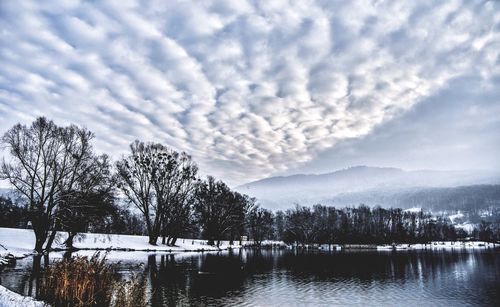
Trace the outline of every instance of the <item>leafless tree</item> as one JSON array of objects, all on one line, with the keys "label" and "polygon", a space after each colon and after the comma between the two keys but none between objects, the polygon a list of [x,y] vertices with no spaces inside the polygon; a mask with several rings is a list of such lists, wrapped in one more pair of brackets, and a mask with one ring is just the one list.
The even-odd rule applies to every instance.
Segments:
[{"label": "leafless tree", "polygon": [[88,171],[87,166],[92,165],[87,162],[93,158],[91,142],[93,134],[87,130],[74,125],[59,127],[52,121],[40,116],[29,126],[17,124],[5,133],[2,139],[2,143],[10,154],[10,159],[2,161],[1,170],[1,178],[7,180],[14,186],[17,191],[27,199],[30,218],[36,238],[35,251],[42,252],[50,229],[53,225],[55,213],[65,191],[72,191],[74,183],[84,174]]},{"label": "leafless tree", "polygon": [[214,245],[216,239],[218,247],[222,238],[229,236],[232,241],[233,237],[230,234],[242,233],[244,229],[247,212],[253,208],[255,200],[239,193],[231,191],[229,187],[222,181],[216,181],[213,177],[209,176],[206,180],[198,183],[195,195],[195,211],[199,222],[203,230],[203,237],[208,239],[208,244]]},{"label": "leafless tree", "polygon": [[260,245],[263,240],[271,238],[273,227],[274,220],[272,211],[262,208],[256,205],[253,209],[248,212],[248,220],[247,224],[249,232],[256,245]]},{"label": "leafless tree", "polygon": [[[174,245],[179,235],[190,231],[193,225],[192,208],[194,193],[198,179],[196,178],[197,168],[188,155],[183,153],[171,155],[171,164],[175,166],[172,170],[169,175],[162,175],[163,179],[160,179],[156,189],[157,193],[163,192],[164,196],[161,199],[166,200],[165,207],[164,216],[162,220],[162,228],[163,244]],[[164,241],[168,236],[168,241]],[[166,172],[162,171],[160,174]]]},{"label": "leafless tree", "polygon": [[147,143],[136,141],[130,145],[131,154],[117,162],[118,176],[120,182],[119,187],[128,198],[142,213],[145,220],[150,244],[156,245],[163,225],[179,214],[178,208],[184,208],[189,194],[193,190],[192,186],[196,179],[197,167],[186,153],[179,153],[161,144]]},{"label": "leafless tree", "polygon": [[77,233],[86,231],[90,224],[94,224],[113,214],[116,208],[114,206],[114,192],[115,182],[108,155],[101,155],[93,158],[87,162],[91,164],[84,166],[88,171],[79,178],[75,183],[72,191],[65,191],[57,213],[56,219],[62,230],[68,231],[68,236],[65,243],[68,248],[73,248],[73,239]]}]

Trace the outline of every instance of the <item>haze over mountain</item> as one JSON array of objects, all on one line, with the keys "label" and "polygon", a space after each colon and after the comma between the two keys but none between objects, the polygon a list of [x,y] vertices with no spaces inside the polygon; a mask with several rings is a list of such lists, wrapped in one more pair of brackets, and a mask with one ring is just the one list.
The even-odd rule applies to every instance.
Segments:
[{"label": "haze over mountain", "polygon": [[421,170],[409,171],[396,168],[380,167],[357,166],[329,173],[308,175],[302,174],[287,176],[272,177],[248,183],[235,188],[241,192],[257,198],[260,204],[271,209],[283,209],[291,207],[294,203],[309,205],[320,202],[324,204],[347,205],[356,205],[360,203],[371,205],[394,205],[394,196],[403,193],[427,190],[434,188],[442,188],[463,186],[496,184],[500,183],[500,174],[490,171],[449,171]]}]

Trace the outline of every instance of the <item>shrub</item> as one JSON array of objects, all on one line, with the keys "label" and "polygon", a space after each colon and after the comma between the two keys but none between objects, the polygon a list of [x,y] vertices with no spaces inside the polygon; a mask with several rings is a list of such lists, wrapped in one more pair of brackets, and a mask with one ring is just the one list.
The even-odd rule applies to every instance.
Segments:
[{"label": "shrub", "polygon": [[139,306],[145,306],[146,304],[144,283],[140,281],[136,277],[129,281],[119,281],[116,266],[106,262],[106,257],[100,257],[99,252],[90,257],[78,256],[57,261],[47,268],[41,278],[39,289],[39,298],[45,301],[55,307],[76,307]]}]

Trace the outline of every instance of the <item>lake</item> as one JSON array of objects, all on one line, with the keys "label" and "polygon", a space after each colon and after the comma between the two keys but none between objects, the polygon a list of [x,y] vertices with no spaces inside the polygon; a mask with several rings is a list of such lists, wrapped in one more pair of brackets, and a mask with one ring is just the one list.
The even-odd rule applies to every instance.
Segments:
[{"label": "lake", "polygon": [[[500,251],[491,249],[479,250],[404,251],[390,252],[363,251],[315,252],[296,252],[289,250],[247,250],[211,253],[151,254],[139,252],[112,252],[107,255],[109,260],[118,264],[121,276],[125,278],[136,275],[146,278],[151,306],[207,305],[219,306],[381,306],[500,306]],[[0,274],[0,284],[16,292],[26,295],[34,295],[36,290],[36,274],[32,267],[40,262],[42,268],[47,259],[27,258],[18,261],[15,266],[6,267]],[[54,253],[48,261],[59,258],[61,254]]]}]

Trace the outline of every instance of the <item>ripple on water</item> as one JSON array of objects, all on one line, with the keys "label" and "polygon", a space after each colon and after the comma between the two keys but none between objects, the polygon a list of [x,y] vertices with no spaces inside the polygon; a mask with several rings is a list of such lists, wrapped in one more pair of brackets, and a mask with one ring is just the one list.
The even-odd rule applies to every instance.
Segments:
[{"label": "ripple on water", "polygon": [[[138,274],[147,279],[152,306],[212,305],[217,306],[420,306],[500,306],[500,259],[498,251],[429,251],[386,253],[369,252],[363,253],[336,252],[332,253],[303,253],[259,251],[243,251],[234,253],[175,255],[157,254],[127,255],[121,261],[119,254],[114,254],[111,261],[118,262],[123,275]],[[23,259],[14,267],[6,268],[0,275],[0,283],[10,289],[28,295],[30,287],[37,286],[32,281],[31,259]],[[199,270],[210,274],[198,274]]]}]

